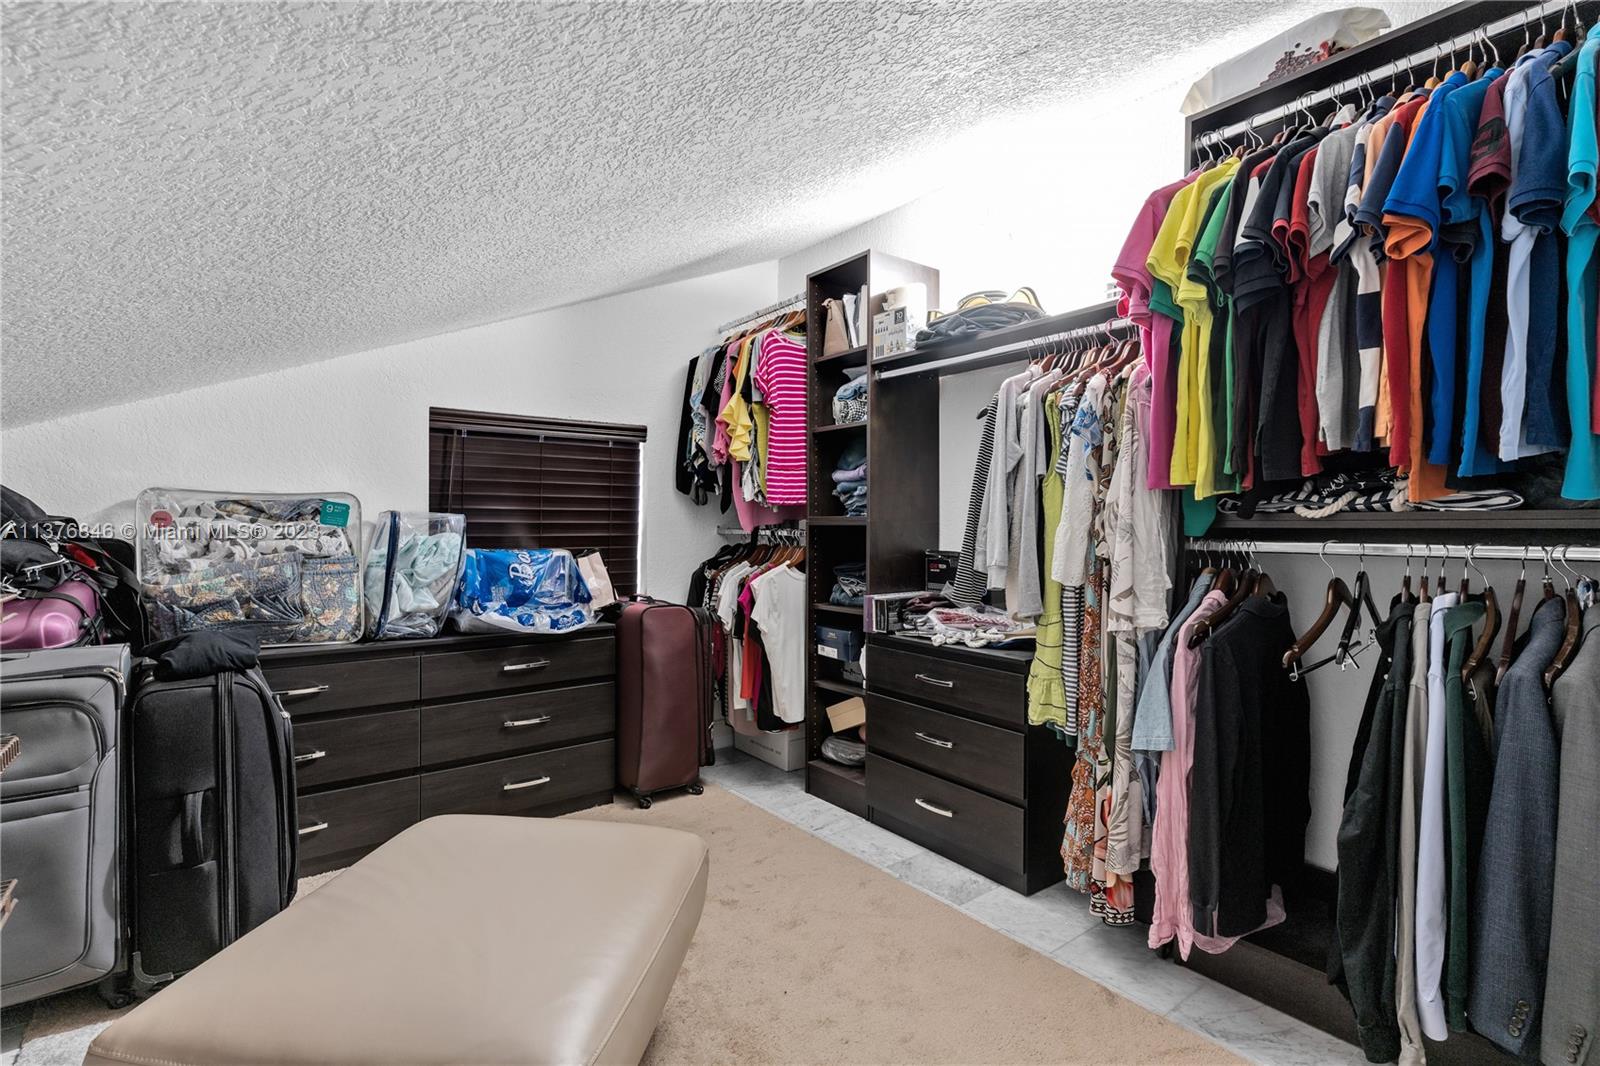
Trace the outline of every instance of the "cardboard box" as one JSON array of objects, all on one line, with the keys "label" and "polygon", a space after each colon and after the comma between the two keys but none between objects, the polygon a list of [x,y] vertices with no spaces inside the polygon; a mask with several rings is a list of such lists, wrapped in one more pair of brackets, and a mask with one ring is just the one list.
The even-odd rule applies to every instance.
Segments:
[{"label": "cardboard box", "polygon": [[866,720],[866,705],[861,697],[852,697],[827,707],[827,712],[832,729],[835,733],[864,724]]},{"label": "cardboard box", "polygon": [[914,318],[909,308],[899,307],[874,314],[872,321],[872,356],[873,361],[905,353],[914,346],[915,337],[921,326]]},{"label": "cardboard box", "polygon": [[800,769],[805,764],[805,743],[804,728],[798,727],[780,732],[763,732],[752,735],[737,733],[734,740],[734,747],[786,772]]}]

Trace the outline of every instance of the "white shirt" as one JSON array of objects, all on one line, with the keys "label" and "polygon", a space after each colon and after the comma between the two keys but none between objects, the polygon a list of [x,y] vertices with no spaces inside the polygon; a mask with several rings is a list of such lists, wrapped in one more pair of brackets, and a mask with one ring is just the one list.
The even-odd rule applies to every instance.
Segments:
[{"label": "white shirt", "polygon": [[[1062,516],[1058,526],[1052,557],[1052,577],[1065,586],[1083,586],[1087,576],[1087,558],[1095,483],[1098,476],[1098,464],[1092,454],[1098,450],[1098,436],[1092,446],[1081,433],[1073,432],[1070,440],[1065,480]],[[1074,427],[1081,421],[1098,425],[1098,411],[1108,383],[1105,375],[1097,372],[1085,386],[1073,421]],[[1072,427],[1066,427],[1063,432],[1070,432]]]},{"label": "white shirt", "polygon": [[759,626],[772,681],[774,712],[786,723],[804,722],[806,711],[806,620],[807,580],[804,574],[790,566],[782,566],[758,577],[753,583],[754,601],[749,617]]},{"label": "white shirt", "polygon": [[999,387],[992,458],[982,500],[974,560],[975,569],[988,575],[987,588],[1003,589],[1009,562],[1011,485],[1013,475],[1022,455],[1019,420],[1019,407],[1022,394],[1040,372],[1031,364],[1026,370],[1005,380]]},{"label": "white shirt", "polygon": [[741,562],[736,564],[725,573],[718,586],[717,613],[725,632],[730,635],[727,641],[728,663],[727,679],[728,706],[725,710],[731,722],[735,717],[736,712],[744,712],[740,717],[747,721],[752,721],[749,702],[741,697],[739,679],[742,675],[742,642],[731,637],[734,618],[739,593],[744,577],[754,569],[749,563]]},{"label": "white shirt", "polygon": [[1446,788],[1444,658],[1444,613],[1460,599],[1456,593],[1444,593],[1433,598],[1430,610],[1427,702],[1428,724],[1418,836],[1416,916],[1415,923],[1417,1008],[1425,1036],[1442,1041],[1448,1037],[1441,981],[1446,951],[1445,852]]}]

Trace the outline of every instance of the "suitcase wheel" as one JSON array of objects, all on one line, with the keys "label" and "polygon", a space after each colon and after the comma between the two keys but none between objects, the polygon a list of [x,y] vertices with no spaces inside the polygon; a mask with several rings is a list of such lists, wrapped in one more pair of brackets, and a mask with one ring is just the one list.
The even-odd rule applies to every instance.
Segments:
[{"label": "suitcase wheel", "polygon": [[697,782],[688,786],[687,791],[693,795],[700,795],[704,793],[704,784]]},{"label": "suitcase wheel", "polygon": [[636,797],[639,809],[650,809],[653,804],[652,797],[641,795]]}]

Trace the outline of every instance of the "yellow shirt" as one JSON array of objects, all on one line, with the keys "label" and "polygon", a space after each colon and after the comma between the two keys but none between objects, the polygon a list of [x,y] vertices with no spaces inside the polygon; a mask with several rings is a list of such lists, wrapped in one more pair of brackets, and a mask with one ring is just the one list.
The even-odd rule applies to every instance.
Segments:
[{"label": "yellow shirt", "polygon": [[719,414],[719,420],[726,426],[729,439],[728,451],[730,458],[745,462],[750,462],[753,421],[749,405],[742,394],[751,352],[752,338],[741,340],[734,368],[734,386],[729,400]]},{"label": "yellow shirt", "polygon": [[[1205,172],[1175,197],[1151,254],[1150,270],[1173,287],[1175,301],[1184,311],[1178,366],[1175,436],[1169,473],[1173,485],[1195,484],[1202,441],[1200,433],[1202,407],[1209,413],[1209,392],[1202,392],[1198,361],[1207,357],[1213,314],[1205,287],[1187,278],[1186,266],[1208,206],[1223,182],[1232,177],[1240,162],[1232,158]],[[1181,216],[1169,235],[1167,224],[1181,209]],[[1162,236],[1170,236],[1166,245],[1160,244]]]}]

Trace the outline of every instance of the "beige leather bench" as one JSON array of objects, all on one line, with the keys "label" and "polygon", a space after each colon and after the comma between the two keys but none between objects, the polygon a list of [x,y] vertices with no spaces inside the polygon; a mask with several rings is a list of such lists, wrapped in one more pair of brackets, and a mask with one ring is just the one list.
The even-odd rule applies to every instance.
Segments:
[{"label": "beige leather bench", "polygon": [[708,875],[708,851],[701,838],[675,830],[584,820],[445,815],[419,823],[108,1027],[92,1043],[85,1064],[164,1066],[409,1066],[415,1064],[637,1063],[658,1021],[701,914]]}]

